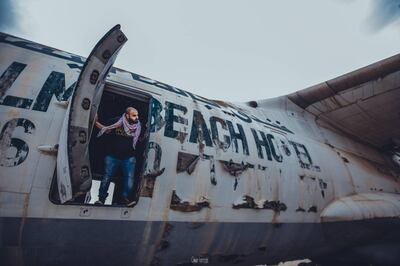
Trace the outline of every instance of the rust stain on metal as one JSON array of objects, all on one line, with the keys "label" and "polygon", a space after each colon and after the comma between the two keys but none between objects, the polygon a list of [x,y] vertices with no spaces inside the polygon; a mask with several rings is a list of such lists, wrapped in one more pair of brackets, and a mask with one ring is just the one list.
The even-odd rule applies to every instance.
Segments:
[{"label": "rust stain on metal", "polygon": [[165,168],[161,169],[160,168],[161,161],[162,155],[162,151],[160,145],[154,142],[149,142],[148,147],[149,151],[150,149],[154,150],[155,154],[153,165],[153,166],[144,176],[143,181],[143,185],[141,191],[141,196],[148,197],[152,197],[155,182],[156,178],[164,173]]},{"label": "rust stain on metal", "polygon": [[263,205],[263,208],[266,209],[271,209],[275,211],[276,212],[285,211],[287,208],[287,206],[279,201],[265,201]]},{"label": "rust stain on metal", "polygon": [[162,235],[162,239],[160,241],[158,245],[158,251],[161,251],[166,249],[170,246],[170,242],[167,239],[173,229],[173,225],[167,222],[164,227]]},{"label": "rust stain on metal", "polygon": [[286,211],[287,207],[285,204],[279,201],[274,201],[264,200],[256,203],[253,197],[246,195],[242,197],[242,201],[241,203],[233,204],[232,207],[234,209],[248,208],[251,209],[269,209],[274,211],[275,212]]},{"label": "rust stain on metal", "polygon": [[162,237],[165,238],[167,238],[170,234],[174,227],[172,224],[168,223],[166,223],[164,229]]},{"label": "rust stain on metal", "polygon": [[247,163],[245,165],[242,161],[242,163],[234,163],[231,159],[229,162],[227,161],[220,160],[224,170],[225,170],[230,174],[235,177],[241,174],[248,169],[251,165]]},{"label": "rust stain on metal", "polygon": [[170,209],[183,212],[195,212],[199,211],[203,208],[205,207],[210,208],[210,205],[207,199],[204,198],[204,200],[193,204],[187,201],[182,201],[177,195],[175,190],[173,190],[170,207]]},{"label": "rust stain on metal", "polygon": [[155,181],[157,177],[163,174],[165,170],[165,168],[163,168],[160,170],[151,172],[147,174],[143,177],[144,181],[144,184],[140,195],[143,197],[152,197],[153,192],[154,188]]},{"label": "rust stain on metal", "polygon": [[178,159],[177,163],[176,170],[178,173],[186,171],[189,175],[192,174],[200,158],[200,156],[182,152],[179,152],[178,155]]}]

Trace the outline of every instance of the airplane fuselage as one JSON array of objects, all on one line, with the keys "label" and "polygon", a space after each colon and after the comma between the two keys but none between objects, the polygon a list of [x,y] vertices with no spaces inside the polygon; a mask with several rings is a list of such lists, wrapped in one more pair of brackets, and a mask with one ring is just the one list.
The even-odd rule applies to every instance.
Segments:
[{"label": "airplane fuselage", "polygon": [[386,198],[386,193],[399,193],[400,186],[385,154],[366,144],[354,140],[325,124],[300,108],[285,97],[243,104],[210,100],[163,83],[114,67],[109,74],[105,90],[111,92],[121,91],[149,95],[152,99],[150,129],[146,166],[141,182],[140,196],[135,207],[111,206],[97,206],[81,204],[57,204],[51,201],[51,189],[56,167],[56,155],[43,149],[58,144],[63,121],[67,111],[65,102],[69,101],[85,59],[81,57],[40,45],[5,34],[0,34],[0,202],[2,247],[1,256],[7,261],[24,262],[29,265],[60,264],[168,265],[183,263],[249,264],[272,262],[291,259],[319,257],[360,243],[360,238],[368,251],[367,241],[382,239],[382,248],[399,240],[397,219],[350,219],[333,215],[335,206],[327,210],[335,200],[361,194],[367,197],[372,193]]}]

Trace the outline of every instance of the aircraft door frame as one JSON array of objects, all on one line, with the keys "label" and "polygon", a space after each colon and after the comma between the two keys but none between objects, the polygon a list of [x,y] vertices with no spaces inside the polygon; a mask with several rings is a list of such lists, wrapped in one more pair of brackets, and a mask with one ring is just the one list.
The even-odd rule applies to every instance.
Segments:
[{"label": "aircraft door frame", "polygon": [[91,52],[85,63],[77,81],[75,89],[68,107],[60,135],[59,148],[57,160],[57,183],[61,203],[74,199],[90,191],[92,180],[89,157],[89,143],[94,123],[95,116],[98,108],[105,84],[105,80],[120,50],[128,39],[120,29],[120,25],[116,25],[102,37]]}]

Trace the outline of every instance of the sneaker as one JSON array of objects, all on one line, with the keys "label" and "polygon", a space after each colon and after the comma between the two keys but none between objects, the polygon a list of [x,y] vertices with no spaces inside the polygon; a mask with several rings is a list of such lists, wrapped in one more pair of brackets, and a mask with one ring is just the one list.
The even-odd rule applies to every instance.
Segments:
[{"label": "sneaker", "polygon": [[100,200],[98,200],[93,204],[96,205],[104,205],[104,202]]},{"label": "sneaker", "polygon": [[130,207],[136,204],[136,201],[134,200],[130,200],[126,198],[122,198],[124,199],[122,201],[125,206]]}]

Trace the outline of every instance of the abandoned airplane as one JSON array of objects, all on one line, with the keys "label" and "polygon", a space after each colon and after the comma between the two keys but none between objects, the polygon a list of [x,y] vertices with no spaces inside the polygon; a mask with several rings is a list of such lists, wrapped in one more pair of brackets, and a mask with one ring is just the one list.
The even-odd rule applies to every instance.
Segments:
[{"label": "abandoned airplane", "polygon": [[[6,34],[0,33],[0,258],[7,265],[159,265],[224,264],[252,265],[307,258],[324,265],[365,264],[396,265],[400,260],[400,186],[399,182],[400,122],[400,54],[353,72],[294,93],[277,98],[240,103],[211,100],[177,88],[112,66],[119,51],[127,39],[118,24],[100,40],[87,59],[82,57]],[[97,205],[99,187],[104,176],[108,142],[98,135],[95,120],[103,122],[122,114],[131,105],[138,110],[142,133],[135,148],[136,160],[135,177],[129,207],[121,200],[124,180],[122,171],[117,171],[108,188],[108,199]]]}]

